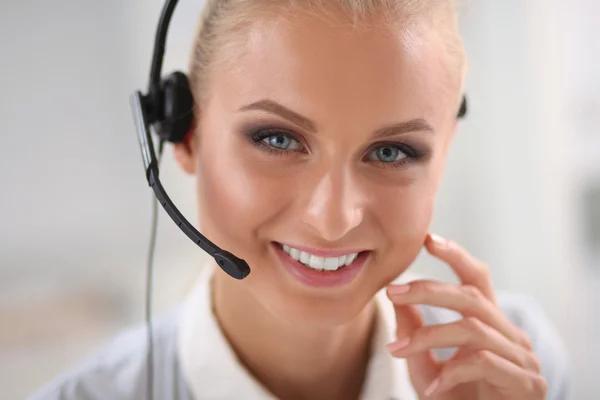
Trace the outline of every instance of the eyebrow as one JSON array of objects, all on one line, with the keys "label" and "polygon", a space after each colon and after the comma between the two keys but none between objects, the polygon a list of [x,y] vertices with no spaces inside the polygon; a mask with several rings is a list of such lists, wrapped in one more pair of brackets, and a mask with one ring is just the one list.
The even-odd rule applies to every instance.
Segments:
[{"label": "eyebrow", "polygon": [[[264,99],[241,107],[238,111],[259,110],[278,115],[303,128],[313,133],[317,133],[317,124],[309,118],[303,116],[272,100]],[[373,136],[374,139],[380,139],[386,137],[412,132],[421,131],[433,133],[434,129],[427,121],[422,118],[418,118],[412,120],[398,123],[376,130]]]}]

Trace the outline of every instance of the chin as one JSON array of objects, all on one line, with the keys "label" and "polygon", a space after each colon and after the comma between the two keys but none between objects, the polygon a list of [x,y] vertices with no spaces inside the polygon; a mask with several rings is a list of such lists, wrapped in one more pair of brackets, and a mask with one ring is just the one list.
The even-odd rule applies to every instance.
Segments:
[{"label": "chin", "polygon": [[255,276],[254,295],[269,312],[292,325],[305,326],[314,329],[329,329],[349,323],[357,317],[371,301],[381,287],[369,267],[373,264],[373,252],[369,250],[362,250],[351,253],[356,255],[347,260],[340,259],[337,266],[329,265],[327,270],[319,265],[315,269],[305,265],[295,258],[300,258],[297,253],[290,254],[291,250],[280,243],[272,242],[268,259],[260,264],[264,267]]},{"label": "chin", "polygon": [[365,293],[359,296],[355,296],[351,298],[341,297],[337,298],[317,297],[311,297],[298,293],[282,292],[268,296],[272,299],[279,299],[279,301],[269,301],[264,304],[269,311],[280,319],[285,321],[291,325],[315,329],[329,330],[352,322],[362,312],[372,299],[374,295]]}]

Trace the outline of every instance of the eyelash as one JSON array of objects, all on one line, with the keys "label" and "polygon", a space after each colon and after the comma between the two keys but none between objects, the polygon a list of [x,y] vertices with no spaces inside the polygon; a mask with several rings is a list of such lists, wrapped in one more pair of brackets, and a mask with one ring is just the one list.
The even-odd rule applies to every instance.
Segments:
[{"label": "eyelash", "polygon": [[[303,146],[302,142],[294,137],[294,135],[283,130],[277,129],[263,129],[250,134],[249,136],[253,145],[273,155],[282,157],[291,156],[300,151],[278,149],[271,146],[264,142],[263,140],[272,136],[283,135],[289,139],[297,142]],[[378,149],[385,147],[392,147],[397,149],[407,156],[401,160],[391,163],[379,162],[375,161],[376,163],[381,164],[384,168],[399,169],[409,164],[411,164],[426,156],[425,152],[419,151],[404,143],[394,142],[382,142],[370,148],[368,154]]]},{"label": "eyelash", "polygon": [[294,135],[278,129],[264,129],[251,134],[250,137],[252,141],[252,144],[261,149],[266,151],[271,154],[284,157],[287,156],[292,156],[299,151],[291,151],[287,150],[277,149],[265,143],[263,140],[272,136],[282,135],[301,144],[302,146],[302,142],[294,137]]}]

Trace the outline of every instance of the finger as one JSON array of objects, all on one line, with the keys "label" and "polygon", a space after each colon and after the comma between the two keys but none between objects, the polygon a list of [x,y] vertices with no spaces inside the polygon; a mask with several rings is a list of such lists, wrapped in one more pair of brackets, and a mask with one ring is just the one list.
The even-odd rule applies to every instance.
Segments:
[{"label": "finger", "polygon": [[409,341],[401,340],[389,345],[392,355],[399,357],[407,357],[411,355],[433,349],[458,347],[463,351],[457,357],[465,357],[465,352],[472,353],[484,350],[490,351],[526,369],[536,373],[540,373],[540,365],[536,356],[517,344],[509,340],[496,330],[473,317],[469,317],[459,321],[446,324],[424,326],[414,332]]},{"label": "finger", "polygon": [[[440,369],[436,361],[430,351],[424,351],[419,353],[415,353],[406,358],[407,363],[410,374],[411,381],[416,389],[422,392],[426,387],[439,373]],[[397,329],[397,335],[398,341],[409,338],[412,334],[423,326],[423,321],[421,313],[415,305],[394,305],[396,315]]]},{"label": "finger", "polygon": [[431,386],[438,386],[429,395],[442,393],[450,390],[463,383],[483,381],[494,387],[498,391],[515,397],[534,400],[539,399],[544,399],[547,391],[547,384],[544,378],[538,374],[528,371],[489,351],[481,351],[472,354],[462,360],[453,360],[445,363],[438,377]]},{"label": "finger", "polygon": [[438,281],[424,280],[418,280],[402,285],[389,285],[386,293],[394,305],[421,304],[445,308],[456,311],[465,317],[474,317],[495,329],[512,341],[517,343],[529,350],[531,342],[524,332],[510,322],[497,306],[496,306],[475,287],[468,285],[456,285]]},{"label": "finger", "polygon": [[490,270],[486,264],[472,255],[453,241],[450,241],[435,234],[431,234],[426,237],[425,246],[430,254],[438,258],[448,264],[455,272],[462,283],[468,285],[476,286],[492,303],[497,304],[496,298],[492,283]]}]

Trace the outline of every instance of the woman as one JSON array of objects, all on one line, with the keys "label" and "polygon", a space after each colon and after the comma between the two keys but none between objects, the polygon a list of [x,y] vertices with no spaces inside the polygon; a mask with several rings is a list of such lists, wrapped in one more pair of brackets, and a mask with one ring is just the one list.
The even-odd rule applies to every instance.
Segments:
[{"label": "woman", "polygon": [[[526,400],[567,398],[568,384],[564,357],[553,330],[533,303],[520,298],[496,295],[487,266],[455,243],[428,232],[448,149],[458,126],[456,118],[463,92],[467,59],[457,30],[455,6],[451,0],[302,0],[208,0],[192,55],[190,78],[196,106],[194,127],[173,151],[183,171],[196,176],[200,230],[220,246],[245,259],[253,269],[249,277],[239,282],[208,264],[185,306],[156,323],[154,392],[157,399],[444,399]],[[141,399],[146,395],[145,330],[139,329],[123,334],[82,367],[59,379],[33,399]],[[461,283],[457,285],[409,278],[406,272],[423,246],[454,270]]]}]

